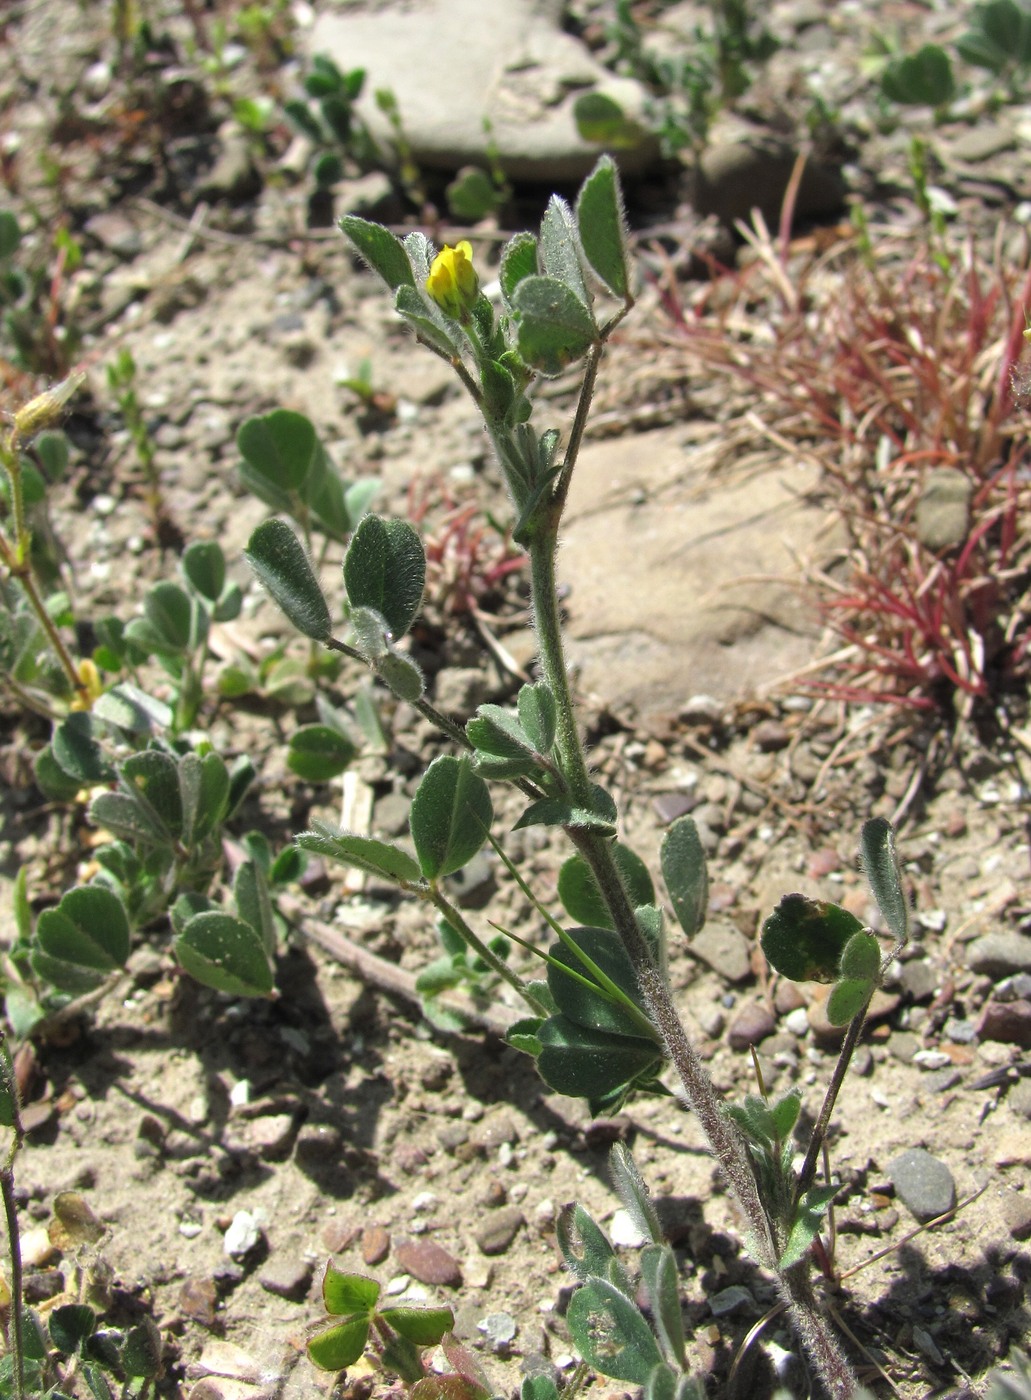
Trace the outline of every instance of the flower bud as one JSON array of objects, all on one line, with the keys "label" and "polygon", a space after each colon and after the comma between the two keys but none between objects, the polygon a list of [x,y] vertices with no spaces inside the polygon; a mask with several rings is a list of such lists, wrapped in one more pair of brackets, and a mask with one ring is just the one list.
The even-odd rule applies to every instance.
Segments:
[{"label": "flower bud", "polygon": [[79,686],[70,704],[71,711],[90,710],[103,691],[103,686],[99,672],[94,662],[88,658],[80,661],[77,670],[79,681]]},{"label": "flower bud", "polygon": [[455,247],[445,246],[433,260],[425,287],[432,299],[448,316],[461,321],[466,321],[479,293],[479,280],[472,263],[472,248],[468,241],[462,240]]},{"label": "flower bud", "polygon": [[84,372],[80,371],[70,375],[57,385],[36,396],[14,413],[14,438],[25,444],[40,432],[59,425],[66,405],[87,378]]}]

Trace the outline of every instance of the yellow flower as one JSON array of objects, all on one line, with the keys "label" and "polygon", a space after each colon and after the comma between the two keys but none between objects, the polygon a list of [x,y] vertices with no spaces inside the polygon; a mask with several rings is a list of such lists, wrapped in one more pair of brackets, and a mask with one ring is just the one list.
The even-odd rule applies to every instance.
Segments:
[{"label": "yellow flower", "polygon": [[83,659],[78,666],[79,685],[69,707],[74,711],[89,710],[102,693],[103,688],[98,669],[92,659]]},{"label": "yellow flower", "polygon": [[433,260],[425,287],[433,301],[449,316],[458,320],[466,321],[478,295],[479,285],[478,277],[472,263],[472,248],[468,241],[462,240],[455,247],[445,246]]}]

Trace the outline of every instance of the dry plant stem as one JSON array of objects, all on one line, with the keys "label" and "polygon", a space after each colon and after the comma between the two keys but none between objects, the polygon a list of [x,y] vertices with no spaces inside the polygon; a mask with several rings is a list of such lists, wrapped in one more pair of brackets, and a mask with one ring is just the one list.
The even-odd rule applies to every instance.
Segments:
[{"label": "dry plant stem", "polygon": [[797,1334],[832,1400],[851,1400],[859,1386],[858,1380],[840,1345],[834,1332],[820,1308],[813,1289],[807,1259],[780,1274],[779,1285]]}]

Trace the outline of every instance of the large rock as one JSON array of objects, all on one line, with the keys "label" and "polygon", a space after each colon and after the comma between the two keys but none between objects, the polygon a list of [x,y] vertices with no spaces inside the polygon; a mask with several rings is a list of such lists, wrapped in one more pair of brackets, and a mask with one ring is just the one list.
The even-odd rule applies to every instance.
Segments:
[{"label": "large rock", "polygon": [[806,498],[818,482],[816,469],[794,459],[754,474],[707,473],[679,427],[585,444],[574,475],[558,561],[559,583],[568,589],[569,653],[580,672],[580,685],[619,709],[628,706],[640,713],[677,711],[690,696],[703,692],[726,702],[750,694],[812,660],[819,627],[813,605],[804,595],[797,558],[809,554],[817,537],[827,549],[826,515]]},{"label": "large rock", "polygon": [[[645,91],[635,80],[617,77],[599,65],[577,39],[561,30],[562,0],[417,0],[402,6],[370,0],[342,11],[320,13],[307,39],[310,54],[326,53],[345,71],[360,67],[368,74],[359,110],[375,136],[389,145],[393,131],[373,100],[376,89],[390,88],[397,100],[403,127],[416,163],[426,169],[454,170],[466,164],[486,164],[488,140],[492,141],[504,171],[513,179],[559,183],[579,181],[592,168],[601,149],[580,139],[573,116],[573,101],[582,93],[594,90],[612,98],[632,121],[642,117]],[[615,153],[624,172],[633,173],[650,166],[658,154],[658,140],[642,131],[638,146]],[[490,120],[490,138],[485,130],[484,119]]]}]

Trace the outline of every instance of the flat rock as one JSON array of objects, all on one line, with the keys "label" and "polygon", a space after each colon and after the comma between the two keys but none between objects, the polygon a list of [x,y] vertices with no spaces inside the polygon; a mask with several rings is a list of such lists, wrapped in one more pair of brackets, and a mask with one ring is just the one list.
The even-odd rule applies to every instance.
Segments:
[{"label": "flat rock", "polygon": [[952,1209],[956,1198],[955,1185],[949,1167],[921,1147],[905,1151],[888,1165],[888,1175],[894,1186],[897,1196],[916,1218],[922,1222],[932,1219]]},{"label": "flat rock", "polygon": [[751,974],[750,951],[749,942],[737,928],[725,921],[710,921],[689,943],[690,952],[731,983],[744,982]]},{"label": "flat rock", "polygon": [[460,1286],[462,1282],[461,1268],[452,1255],[440,1245],[430,1240],[406,1240],[399,1243],[394,1253],[397,1263],[404,1271],[420,1282],[437,1286],[454,1287]]},{"label": "flat rock", "polygon": [[[375,90],[388,88],[396,98],[404,132],[417,166],[454,171],[465,165],[487,166],[489,142],[507,176],[516,180],[570,182],[581,180],[596,162],[600,148],[581,139],[573,117],[573,102],[584,92],[597,91],[613,99],[631,120],[642,118],[646,93],[634,79],[617,77],[601,66],[579,40],[561,30],[561,0],[415,0],[402,6],[369,1],[341,12],[323,9],[306,39],[309,54],[325,53],[343,69],[365,68],[367,76],[359,110],[375,138],[389,148],[393,129],[374,101]],[[658,156],[658,141],[642,127],[638,143],[617,155],[626,172],[645,170]]]},{"label": "flat rock", "polygon": [[290,1301],[301,1302],[306,1298],[313,1279],[314,1262],[299,1255],[286,1251],[276,1255],[259,1273],[259,1282],[263,1290]]},{"label": "flat rock", "polygon": [[1000,977],[1022,972],[1031,972],[1031,938],[1012,930],[995,930],[972,941],[966,949],[966,965],[972,972],[994,977]]},{"label": "flat rock", "polygon": [[814,468],[797,460],[738,481],[731,474],[705,481],[705,442],[695,458],[680,427],[586,443],[574,473],[558,563],[559,583],[568,587],[569,651],[584,690],[604,695],[611,708],[632,707],[641,715],[679,710],[686,696],[702,691],[724,703],[755,691],[756,676],[776,680],[812,660],[818,627],[799,587],[797,554],[810,550],[827,516],[806,499],[819,480]]},{"label": "flat rock", "polygon": [[1031,1002],[1022,999],[1011,1002],[989,1002],[984,1008],[977,1026],[977,1034],[983,1040],[1019,1045],[1025,1048],[1031,1047]]}]

